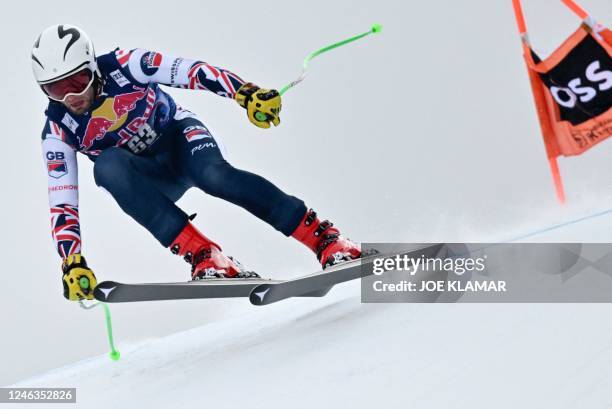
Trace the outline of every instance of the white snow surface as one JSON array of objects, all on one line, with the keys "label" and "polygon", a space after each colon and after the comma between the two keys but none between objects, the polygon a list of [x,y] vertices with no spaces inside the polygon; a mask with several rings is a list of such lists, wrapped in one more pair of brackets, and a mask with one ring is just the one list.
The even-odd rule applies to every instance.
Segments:
[{"label": "white snow surface", "polygon": [[[612,323],[608,318],[612,310],[609,305],[585,304],[576,305],[440,304],[361,304],[359,297],[359,282],[350,282],[336,287],[327,297],[320,299],[293,299],[266,307],[255,307],[243,315],[165,337],[120,347],[123,357],[116,363],[103,354],[16,384],[22,387],[48,386],[77,388],[77,406],[85,408],[183,408],[202,407],[225,408],[310,408],[314,407],[389,408],[505,408],[528,407],[551,408],[603,408],[612,406],[610,366],[612,362]],[[74,404],[52,406],[74,408]]]}]

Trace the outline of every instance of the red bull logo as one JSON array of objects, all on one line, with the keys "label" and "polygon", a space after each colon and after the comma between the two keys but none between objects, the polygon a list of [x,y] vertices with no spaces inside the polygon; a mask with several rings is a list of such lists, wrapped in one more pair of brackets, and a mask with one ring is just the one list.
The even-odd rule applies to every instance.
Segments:
[{"label": "red bull logo", "polygon": [[119,95],[112,97],[107,97],[101,106],[92,111],[91,117],[87,125],[81,145],[82,148],[87,151],[92,147],[95,141],[102,139],[107,132],[113,132],[121,128],[126,122],[129,112],[135,109],[138,101],[144,98],[147,93],[147,89],[142,89],[144,90]]}]

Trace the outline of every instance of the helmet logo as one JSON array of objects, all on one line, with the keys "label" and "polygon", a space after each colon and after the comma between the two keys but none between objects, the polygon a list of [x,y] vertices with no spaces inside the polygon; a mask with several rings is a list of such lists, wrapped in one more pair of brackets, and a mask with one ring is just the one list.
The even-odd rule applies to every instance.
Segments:
[{"label": "helmet logo", "polygon": [[[31,56],[33,61],[35,61],[43,70],[44,68],[44,66],[42,64],[34,54],[33,50]],[[34,45],[34,48],[38,48],[40,44],[40,41],[42,34],[40,34],[36,41]]]},{"label": "helmet logo", "polygon": [[65,62],[67,52],[72,45],[79,39],[81,35],[78,30],[74,28],[64,29],[64,25],[59,25],[58,28],[58,34],[61,40],[62,39],[67,35],[71,35],[71,37],[67,45],[66,46],[63,57]]}]

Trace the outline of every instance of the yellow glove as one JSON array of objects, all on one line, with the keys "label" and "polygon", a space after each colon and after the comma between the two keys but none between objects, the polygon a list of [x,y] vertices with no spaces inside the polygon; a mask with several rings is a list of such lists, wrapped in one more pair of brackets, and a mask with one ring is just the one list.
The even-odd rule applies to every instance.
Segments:
[{"label": "yellow glove", "polygon": [[270,128],[270,121],[277,127],[280,123],[279,114],[281,110],[281,97],[277,90],[269,89],[262,89],[251,83],[245,83],[240,87],[235,96],[235,100],[244,108],[247,110],[248,117],[251,123],[261,128]]},{"label": "yellow glove", "polygon": [[64,259],[62,266],[63,275],[62,279],[65,298],[72,301],[77,301],[82,299],[93,300],[93,291],[98,282],[92,270],[88,268],[84,257],[80,254],[73,254]]}]

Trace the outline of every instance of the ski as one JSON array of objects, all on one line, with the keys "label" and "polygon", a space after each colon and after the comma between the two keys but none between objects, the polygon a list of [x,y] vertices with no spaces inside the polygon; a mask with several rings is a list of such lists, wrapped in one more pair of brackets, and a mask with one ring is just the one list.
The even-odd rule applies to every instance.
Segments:
[{"label": "ski", "polygon": [[[181,300],[194,299],[249,297],[252,290],[259,285],[267,283],[281,283],[281,280],[264,279],[260,278],[230,279],[223,279],[219,278],[185,282],[157,283],[140,283],[130,284],[113,281],[105,281],[98,284],[94,291],[94,297],[99,301],[110,303],[118,303],[148,301]],[[325,295],[328,291],[316,291],[311,294],[304,294],[303,297],[320,297]]]},{"label": "ski", "polygon": [[98,284],[94,291],[94,296],[97,300],[108,303],[150,301],[214,298],[248,297],[252,289],[261,284],[278,282],[280,281],[258,278],[241,278],[239,279],[209,279],[185,282],[161,283],[149,283],[129,284],[112,281],[105,281]]},{"label": "ski", "polygon": [[218,298],[248,298],[253,305],[267,305],[291,297],[321,297],[326,295],[334,285],[362,277],[364,271],[372,271],[366,267],[371,264],[375,258],[387,257],[406,254],[416,257],[421,255],[430,256],[437,253],[443,244],[420,246],[414,249],[392,253],[378,253],[363,258],[342,263],[311,274],[287,280],[281,280],[258,278],[211,279],[183,282],[159,283],[137,283],[131,284],[112,281],[105,281],[98,284],[94,290],[94,297],[99,301],[111,303]]},{"label": "ski", "polygon": [[293,279],[276,282],[268,282],[259,284],[252,289],[249,298],[252,305],[268,305],[291,297],[310,296],[321,296],[326,294],[334,285],[371,275],[372,269],[367,267],[377,258],[385,258],[397,255],[406,255],[414,257],[425,256],[434,256],[442,248],[443,244],[422,245],[415,249],[394,253],[383,254],[379,253],[342,263],[312,274]]}]

